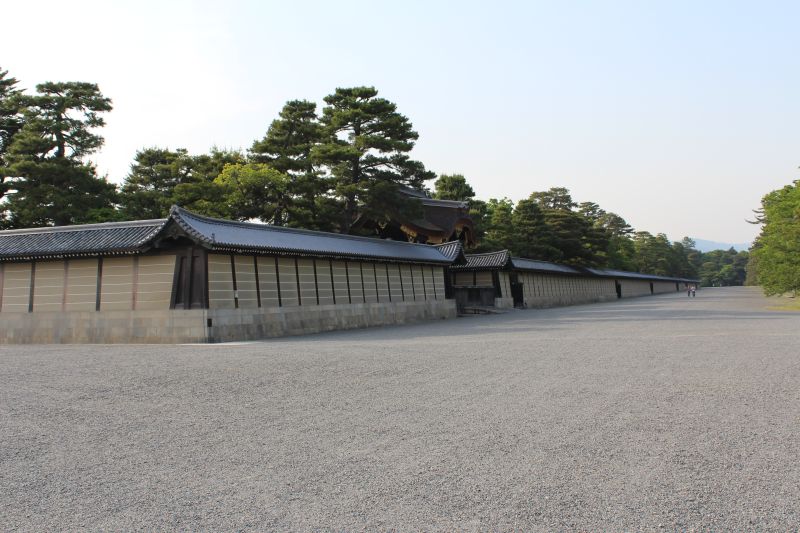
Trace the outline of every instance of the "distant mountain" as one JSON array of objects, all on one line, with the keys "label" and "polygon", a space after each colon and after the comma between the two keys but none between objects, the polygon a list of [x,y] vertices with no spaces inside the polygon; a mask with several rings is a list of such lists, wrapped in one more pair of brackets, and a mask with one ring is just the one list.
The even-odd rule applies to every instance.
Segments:
[{"label": "distant mountain", "polygon": [[696,249],[705,253],[714,250],[727,250],[732,247],[738,251],[748,250],[752,243],[728,243],[712,241],[697,238],[693,238],[696,244]]}]

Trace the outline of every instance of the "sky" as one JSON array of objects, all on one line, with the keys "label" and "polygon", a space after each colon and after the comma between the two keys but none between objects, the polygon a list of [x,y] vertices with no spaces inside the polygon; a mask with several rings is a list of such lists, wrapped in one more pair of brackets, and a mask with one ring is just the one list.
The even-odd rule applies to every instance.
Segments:
[{"label": "sky", "polygon": [[420,136],[412,156],[437,173],[462,173],[482,199],[507,197],[515,201],[551,187],[566,186],[576,201],[591,201],[624,217],[636,230],[665,233],[675,241],[687,236],[732,243],[752,241],[759,228],[746,222],[764,194],[800,178],[800,48],[797,37],[799,2],[679,1],[507,2],[435,1],[180,1],[92,2],[79,0],[23,2],[5,0],[0,8],[4,20],[0,65],[30,90],[43,81],[87,81],[97,83],[115,107],[106,117],[105,146],[91,158],[110,181],[122,182],[137,150],[146,147],[186,148],[192,153],[204,153],[214,146],[244,150],[262,136],[287,100],[306,99],[319,102],[338,87],[372,85],[410,119]]}]

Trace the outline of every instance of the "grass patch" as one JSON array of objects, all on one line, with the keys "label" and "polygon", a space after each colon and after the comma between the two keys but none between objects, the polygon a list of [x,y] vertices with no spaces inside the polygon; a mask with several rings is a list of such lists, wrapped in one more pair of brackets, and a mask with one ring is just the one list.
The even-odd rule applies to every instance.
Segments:
[{"label": "grass patch", "polygon": [[781,311],[800,312],[800,298],[791,298],[783,296],[773,298],[775,305],[768,306],[768,309]]}]

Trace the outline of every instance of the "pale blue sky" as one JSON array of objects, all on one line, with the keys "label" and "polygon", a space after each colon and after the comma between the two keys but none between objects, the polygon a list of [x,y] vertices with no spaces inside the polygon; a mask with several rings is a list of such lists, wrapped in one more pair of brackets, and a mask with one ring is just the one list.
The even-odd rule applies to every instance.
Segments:
[{"label": "pale blue sky", "polygon": [[106,146],[94,159],[113,182],[122,180],[137,149],[146,146],[184,147],[199,153],[214,145],[244,149],[263,134],[285,101],[301,97],[319,102],[337,86],[374,85],[410,119],[421,136],[413,155],[437,173],[463,172],[482,198],[507,196],[515,200],[553,186],[568,186],[577,201],[593,201],[624,216],[636,229],[666,233],[675,241],[686,235],[728,242],[750,241],[758,229],[744,222],[763,194],[800,177],[800,103],[799,4],[795,2],[415,2],[168,2],[4,2],[0,65],[29,87],[46,80],[96,81],[116,107],[107,117]]}]

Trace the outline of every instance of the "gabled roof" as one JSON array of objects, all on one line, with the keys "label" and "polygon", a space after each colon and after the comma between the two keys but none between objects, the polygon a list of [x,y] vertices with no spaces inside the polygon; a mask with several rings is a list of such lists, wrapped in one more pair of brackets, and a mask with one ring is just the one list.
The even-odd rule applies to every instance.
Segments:
[{"label": "gabled roof", "polygon": [[453,241],[434,246],[442,253],[442,254],[450,260],[452,265],[461,265],[466,264],[466,257],[463,251],[463,245],[461,241]]},{"label": "gabled roof", "polygon": [[460,265],[453,265],[451,268],[455,270],[497,270],[504,269],[510,265],[511,256],[508,250],[500,250],[502,251],[478,254],[465,254],[466,264]]},{"label": "gabled roof", "polygon": [[269,225],[216,219],[195,214],[175,206],[166,219],[150,220],[0,231],[0,260],[17,260],[144,253],[160,241],[184,236],[209,250],[228,252],[298,255],[315,257],[364,259],[449,265],[455,258],[444,254],[434,246],[273,226]]},{"label": "gabled roof", "polygon": [[92,255],[109,255],[139,253],[165,226],[168,219],[135,221],[24,229],[0,231],[0,259],[20,259],[72,257]]},{"label": "gabled roof", "polygon": [[274,254],[281,253],[320,257],[368,259],[449,264],[450,260],[434,246],[373,238],[330,233],[245,222],[240,222],[217,219],[195,214],[178,207],[173,207],[170,216],[189,236],[213,250],[233,252],[262,252]]}]

